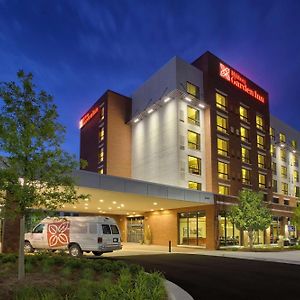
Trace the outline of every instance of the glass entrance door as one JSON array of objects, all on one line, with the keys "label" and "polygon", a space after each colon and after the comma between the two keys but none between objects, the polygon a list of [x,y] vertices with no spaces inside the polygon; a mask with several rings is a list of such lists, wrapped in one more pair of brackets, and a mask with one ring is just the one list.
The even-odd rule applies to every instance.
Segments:
[{"label": "glass entrance door", "polygon": [[144,240],[144,217],[128,217],[127,220],[127,242],[131,242],[138,243]]}]

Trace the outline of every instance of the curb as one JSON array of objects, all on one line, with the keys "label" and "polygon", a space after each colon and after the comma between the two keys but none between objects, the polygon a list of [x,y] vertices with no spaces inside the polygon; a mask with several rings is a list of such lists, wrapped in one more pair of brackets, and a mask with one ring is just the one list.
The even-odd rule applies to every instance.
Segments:
[{"label": "curb", "polygon": [[167,291],[168,296],[168,300],[194,300],[193,297],[180,287],[172,282],[167,280],[166,279],[164,284]]}]

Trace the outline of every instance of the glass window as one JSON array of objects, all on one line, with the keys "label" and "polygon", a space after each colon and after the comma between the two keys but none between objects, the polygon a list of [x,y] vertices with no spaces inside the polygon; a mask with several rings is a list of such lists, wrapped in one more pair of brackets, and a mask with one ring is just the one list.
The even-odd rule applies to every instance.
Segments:
[{"label": "glass window", "polygon": [[189,169],[189,173],[197,175],[201,175],[201,159],[193,156],[188,156],[188,163]]},{"label": "glass window", "polygon": [[227,118],[225,118],[219,115],[217,115],[216,124],[217,122],[217,130],[224,133],[227,133],[228,129],[228,122]]},{"label": "glass window", "polygon": [[104,174],[103,166],[102,168],[101,166],[98,170],[99,175],[100,174]]},{"label": "glass window", "polygon": [[294,182],[299,182],[299,172],[295,170],[294,169],[293,174]]},{"label": "glass window", "polygon": [[228,217],[226,211],[222,211],[218,217],[219,223],[219,242],[221,247],[224,246],[230,246],[239,245],[240,243],[240,229],[239,231],[233,222],[232,224]]},{"label": "glass window", "polygon": [[288,199],[284,199],[284,205],[289,205],[289,200]]},{"label": "glass window", "polygon": [[248,115],[248,109],[242,106],[241,105],[239,110],[240,114],[240,119],[243,121],[247,122],[249,121],[248,118],[249,118]]},{"label": "glass window", "polygon": [[278,191],[277,184],[277,180],[274,179],[273,178],[272,183],[273,192],[277,193]]},{"label": "glass window", "polygon": [[103,105],[100,109],[100,121],[104,120],[105,114],[104,106]]},{"label": "glass window", "polygon": [[281,166],[281,175],[283,178],[287,178],[287,167],[283,166]]},{"label": "glass window", "polygon": [[241,140],[245,142],[249,142],[249,129],[245,128],[246,127],[241,126],[240,130]]},{"label": "glass window", "polygon": [[203,189],[201,188],[201,184],[202,183],[191,181],[188,182],[188,188],[190,189],[199,190]]},{"label": "glass window", "polygon": [[226,111],[227,109],[227,98],[224,96],[218,93],[216,93],[216,107]]},{"label": "glass window", "polygon": [[300,195],[300,187],[296,186],[295,185],[294,191],[295,197],[298,197],[299,199]]},{"label": "glass window", "polygon": [[275,129],[271,127],[270,126],[270,131],[269,131],[271,139],[274,140],[275,140]]},{"label": "glass window", "polygon": [[263,119],[261,115],[256,115],[256,125],[257,129],[263,130],[264,129],[263,126],[264,128],[264,123]]},{"label": "glass window", "polygon": [[217,150],[219,155],[228,156],[229,147],[229,143],[228,140],[220,139],[222,138],[217,138]]},{"label": "glass window", "polygon": [[280,142],[282,143],[286,143],[286,135],[282,133],[279,134]]},{"label": "glass window", "polygon": [[102,224],[102,228],[103,234],[111,234],[111,230],[109,225],[105,224]]},{"label": "glass window", "polygon": [[102,127],[104,126],[100,127],[99,132],[99,140],[100,142],[104,140],[104,127]]},{"label": "glass window", "polygon": [[119,234],[119,231],[117,226],[115,225],[110,225],[112,234]]},{"label": "glass window", "polygon": [[261,149],[264,149],[265,141],[264,136],[262,136],[258,134],[257,135],[257,147]]},{"label": "glass window", "polygon": [[32,232],[35,233],[43,233],[44,225],[45,224],[40,224],[36,226]]},{"label": "glass window", "polygon": [[291,143],[292,147],[295,149],[297,149],[297,141],[296,140],[292,140]]},{"label": "glass window", "polygon": [[103,162],[104,158],[104,149],[105,148],[101,147],[99,149],[99,162],[98,160],[99,163]]},{"label": "glass window", "polygon": [[218,186],[218,193],[224,195],[229,195],[229,186],[220,184]]},{"label": "glass window", "polygon": [[188,130],[188,148],[194,150],[200,150],[200,134],[195,132],[191,131]]},{"label": "glass window", "polygon": [[228,163],[223,162],[219,161],[218,162],[218,177],[222,179],[228,179]]},{"label": "glass window", "polygon": [[243,168],[242,169],[242,183],[245,184],[250,184],[250,170]]},{"label": "glass window", "polygon": [[275,158],[276,156],[275,146],[272,144],[270,146],[270,152],[271,156]]},{"label": "glass window", "polygon": [[188,93],[196,97],[200,96],[199,95],[199,87],[189,82],[186,83],[187,87],[187,93]]},{"label": "glass window", "polygon": [[272,170],[274,175],[278,174],[277,173],[277,166],[276,162],[272,162]]},{"label": "glass window", "polygon": [[272,203],[277,204],[279,204],[279,198],[273,197],[272,199]]},{"label": "glass window", "polygon": [[298,167],[298,156],[297,158],[296,154],[293,154],[291,157],[291,162],[292,166],[294,166]]},{"label": "glass window", "polygon": [[250,163],[250,153],[249,149],[245,148],[246,147],[241,147],[241,154],[242,162],[246,163]]},{"label": "glass window", "polygon": [[266,188],[266,175],[259,173],[259,188]]},{"label": "glass window", "polygon": [[200,123],[199,110],[192,108],[194,107],[188,106],[187,109],[188,123],[196,125],[200,125]]},{"label": "glass window", "polygon": [[284,149],[280,149],[280,152],[281,160],[285,162],[286,160],[286,150]]},{"label": "glass window", "polygon": [[266,163],[265,156],[261,154],[258,154],[258,165],[260,168],[264,168],[266,167]]},{"label": "glass window", "polygon": [[286,183],[281,183],[281,190],[282,194],[287,195],[288,195],[288,184]]}]

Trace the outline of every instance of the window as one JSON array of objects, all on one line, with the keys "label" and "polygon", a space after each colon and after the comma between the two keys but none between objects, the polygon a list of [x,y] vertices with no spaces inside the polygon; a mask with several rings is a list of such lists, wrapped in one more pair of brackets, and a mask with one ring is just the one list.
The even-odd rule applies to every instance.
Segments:
[{"label": "window", "polygon": [[287,183],[283,183],[282,182],[281,187],[282,194],[287,195],[288,195],[288,184]]},{"label": "window", "polygon": [[201,159],[193,156],[188,156],[188,163],[189,169],[189,173],[197,175],[201,175]]},{"label": "window", "polygon": [[218,93],[216,93],[216,107],[226,111],[227,109],[227,98],[224,96]]},{"label": "window", "polygon": [[200,150],[200,134],[196,133],[197,132],[189,131],[188,129],[188,148],[194,150]]},{"label": "window", "polygon": [[242,169],[242,182],[243,184],[247,184],[250,185],[250,170],[243,168]]},{"label": "window", "polygon": [[295,149],[297,149],[297,141],[296,140],[292,140],[291,143],[292,147]]},{"label": "window", "polygon": [[294,191],[295,197],[298,197],[299,199],[300,195],[300,187],[296,186],[295,185]]},{"label": "window", "polygon": [[274,175],[278,174],[277,173],[277,166],[276,162],[272,162],[272,170]]},{"label": "window", "polygon": [[217,115],[217,130],[224,133],[227,133],[228,127],[228,123],[227,118],[225,118],[219,115]]},{"label": "window", "polygon": [[266,188],[266,175],[259,173],[258,180],[259,178],[259,188]]},{"label": "window", "polygon": [[111,230],[109,225],[105,224],[102,224],[102,228],[103,234],[111,234]]},{"label": "window", "polygon": [[283,178],[287,178],[287,167],[283,166],[281,166],[281,175]]},{"label": "window", "polygon": [[229,195],[229,186],[220,184],[218,186],[218,193],[224,195]]},{"label": "window", "polygon": [[100,109],[100,121],[104,120],[105,114],[104,106],[103,105]]},{"label": "window", "polygon": [[286,143],[286,135],[282,133],[279,134],[280,142],[282,143]]},{"label": "window", "polygon": [[275,158],[276,156],[275,146],[271,144],[270,148],[270,152],[271,156]]},{"label": "window", "polygon": [[276,197],[272,198],[272,203],[277,204],[279,204],[279,198],[274,198]]},{"label": "window", "polygon": [[284,199],[284,205],[289,205],[289,200],[288,199]]},{"label": "window", "polygon": [[284,149],[280,149],[280,156],[282,161],[286,162],[286,150]]},{"label": "window", "polygon": [[229,143],[228,140],[220,139],[222,138],[217,138],[217,150],[219,155],[228,156],[229,147]]},{"label": "window", "polygon": [[99,140],[100,142],[104,140],[104,127],[100,127],[99,132]]},{"label": "window", "polygon": [[266,163],[265,156],[260,154],[258,154],[258,164],[259,168],[266,168]]},{"label": "window", "polygon": [[119,231],[117,226],[115,225],[110,225],[112,234],[119,234]]},{"label": "window", "polygon": [[245,142],[249,142],[249,129],[245,128],[246,127],[241,126],[240,130],[241,140]]},{"label": "window", "polygon": [[99,175],[100,174],[104,174],[103,166],[102,168],[101,166],[98,170]]},{"label": "window", "polygon": [[189,189],[200,190],[202,189],[201,184],[202,183],[191,181],[188,182],[188,187]]},{"label": "window", "polygon": [[264,124],[263,117],[260,115],[256,115],[256,128],[262,130],[264,129]]},{"label": "window", "polygon": [[105,148],[101,147],[99,149],[99,163],[103,162],[104,158],[104,149]]},{"label": "window", "polygon": [[258,133],[257,136],[257,147],[261,149],[265,149],[264,148],[265,141],[264,136],[259,135]]},{"label": "window", "polygon": [[193,107],[188,106],[187,111],[188,119],[188,123],[192,124],[197,125],[199,126],[200,124],[199,111],[197,109],[191,108]]},{"label": "window", "polygon": [[187,93],[188,93],[196,97],[200,96],[199,95],[199,87],[189,82],[187,82],[186,85]]},{"label": "window", "polygon": [[243,121],[247,122],[249,121],[248,118],[249,118],[248,115],[248,109],[242,106],[241,105],[239,109],[240,115],[240,119]]},{"label": "window", "polygon": [[34,228],[32,232],[35,233],[43,233],[44,225],[45,224],[40,224],[38,225]]},{"label": "window", "polygon": [[295,154],[291,156],[291,162],[292,166],[294,166],[298,167],[299,162],[298,164],[298,158]]},{"label": "window", "polygon": [[275,140],[275,129],[272,127],[271,126],[269,131],[270,135],[270,138],[273,140]]},{"label": "window", "polygon": [[222,179],[228,179],[228,164],[220,161],[218,161],[218,177]]},{"label": "window", "polygon": [[277,184],[277,180],[274,179],[273,178],[272,183],[273,192],[277,193],[278,191]]},{"label": "window", "polygon": [[241,147],[241,156],[242,162],[246,163],[250,163],[250,153],[249,149],[245,148],[246,147]]},{"label": "window", "polygon": [[297,182],[298,184],[299,180],[299,172],[295,170],[294,169],[293,174],[294,182]]}]

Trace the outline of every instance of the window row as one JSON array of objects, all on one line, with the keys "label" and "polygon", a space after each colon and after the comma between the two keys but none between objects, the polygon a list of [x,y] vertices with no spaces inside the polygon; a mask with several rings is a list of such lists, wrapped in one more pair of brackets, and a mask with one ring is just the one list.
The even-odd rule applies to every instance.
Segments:
[{"label": "window row", "polygon": [[[288,195],[289,187],[288,183],[281,182],[281,188],[279,192],[278,189],[278,184],[277,180],[274,179],[273,178],[272,183],[273,192],[278,193],[278,192],[284,195]],[[294,186],[294,195],[292,196],[299,197],[300,197],[300,187],[296,186]]]},{"label": "window row", "polygon": [[[290,162],[292,166],[294,166],[298,167],[299,164],[298,155],[294,153],[289,153],[288,152],[285,148],[280,148],[279,151],[279,153],[281,161],[286,162],[287,162],[287,160],[288,154],[290,154]],[[271,143],[270,152],[272,157],[275,158],[276,158],[276,149],[274,145],[272,144]]]},{"label": "window row", "polygon": [[[285,144],[287,140],[286,139],[286,134],[285,134],[281,132],[279,134],[279,141],[280,143],[284,143]],[[276,137],[275,131],[276,130],[272,127],[270,127],[269,133],[272,140],[275,140],[275,135]],[[295,149],[297,149],[297,141],[295,140],[291,140],[291,146]]]}]

